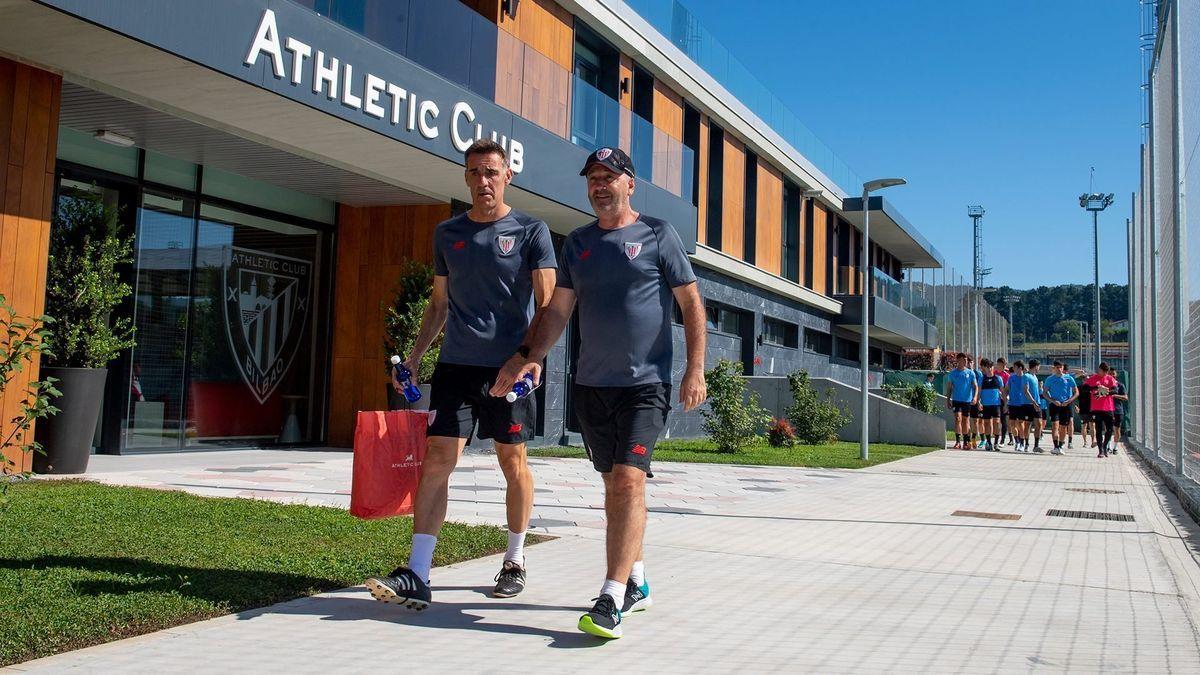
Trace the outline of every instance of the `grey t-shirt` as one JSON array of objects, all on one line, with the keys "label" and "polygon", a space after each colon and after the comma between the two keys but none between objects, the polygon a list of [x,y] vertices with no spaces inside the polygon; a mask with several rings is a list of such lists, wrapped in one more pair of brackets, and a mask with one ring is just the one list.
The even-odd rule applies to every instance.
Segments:
[{"label": "grey t-shirt", "polygon": [[575,290],[578,305],[581,345],[575,383],[597,387],[622,387],[671,381],[673,288],[694,282],[696,278],[679,237],[673,227],[660,219],[643,216],[629,226],[613,230],[602,229],[596,221],[571,233],[564,242],[557,286]]},{"label": "grey t-shirt", "polygon": [[475,223],[465,212],[436,226],[433,241],[434,275],[448,277],[449,308],[439,361],[454,364],[499,367],[516,352],[526,334],[534,313],[534,298],[531,273],[533,269],[557,267],[548,226],[544,222],[529,215],[512,210],[505,217],[490,223]]}]

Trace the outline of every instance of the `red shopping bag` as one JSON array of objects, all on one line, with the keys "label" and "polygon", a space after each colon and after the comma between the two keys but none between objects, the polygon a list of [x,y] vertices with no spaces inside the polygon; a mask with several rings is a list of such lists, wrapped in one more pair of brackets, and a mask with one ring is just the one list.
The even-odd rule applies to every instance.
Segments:
[{"label": "red shopping bag", "polygon": [[350,513],[358,518],[373,519],[412,514],[419,479],[420,470],[426,450],[426,431],[429,413],[425,411],[359,411],[355,433]]}]

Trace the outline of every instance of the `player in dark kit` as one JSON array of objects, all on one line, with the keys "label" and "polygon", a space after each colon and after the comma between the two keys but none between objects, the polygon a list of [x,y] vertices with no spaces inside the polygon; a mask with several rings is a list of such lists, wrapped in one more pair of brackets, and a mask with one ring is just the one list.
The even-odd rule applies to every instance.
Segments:
[{"label": "player in dark kit", "polygon": [[998,451],[999,420],[1004,382],[994,371],[994,365],[991,360],[984,358],[979,361],[982,369],[979,387],[978,408],[980,415],[979,421],[981,437],[981,441],[986,451]]},{"label": "player in dark kit", "polygon": [[[535,328],[554,289],[556,263],[547,224],[510,208],[504,201],[504,190],[512,178],[503,147],[491,140],[478,140],[465,151],[465,179],[473,200],[471,209],[438,225],[434,235],[434,287],[413,349],[403,363],[415,378],[423,355],[445,325],[445,335],[431,383],[430,409],[433,414],[414,508],[413,539],[408,566],[365,582],[375,599],[422,611],[431,603],[429,577],[435,545],[447,511],[449,478],[467,441],[478,424],[477,438],[494,440],[499,463],[507,481],[508,548],[492,594],[496,597],[512,597],[523,590],[527,578],[523,545],[533,501],[534,484],[526,459],[525,442],[532,438],[535,410],[532,396],[510,402],[488,394],[503,364]],[[393,386],[400,387],[393,372]]]},{"label": "player in dark kit", "polygon": [[671,406],[672,317],[673,301],[678,303],[683,315],[688,361],[677,400],[689,411],[707,399],[704,375],[705,315],[695,276],[678,234],[669,223],[634,212],[629,203],[636,186],[632,161],[620,149],[604,147],[589,156],[580,174],[587,177],[588,198],[599,220],[571,232],[562,248],[558,283],[544,319],[531,339],[529,354],[516,355],[497,380],[494,395],[525,372],[540,378],[540,361],[563,330],[577,303],[581,345],[573,392],[584,441],[595,469],[602,473],[605,489],[607,573],[594,607],[577,621],[581,631],[604,638],[620,638],[622,615],[648,607],[651,601],[641,556],[646,519],[645,484],[654,448]]}]

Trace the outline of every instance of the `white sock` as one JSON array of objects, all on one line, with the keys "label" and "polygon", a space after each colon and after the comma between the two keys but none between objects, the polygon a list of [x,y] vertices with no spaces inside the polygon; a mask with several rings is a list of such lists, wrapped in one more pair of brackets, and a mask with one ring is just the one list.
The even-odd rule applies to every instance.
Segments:
[{"label": "white sock", "polygon": [[433,535],[421,534],[414,534],[412,538],[412,546],[409,559],[408,567],[424,581],[429,582],[431,568],[434,551],[437,541],[437,537]]},{"label": "white sock", "polygon": [[508,548],[503,561],[512,561],[524,567],[524,558],[523,549],[525,538],[525,532],[517,533],[510,531],[508,533]]},{"label": "white sock", "polygon": [[630,578],[634,583],[636,585],[640,586],[645,583],[645,578],[644,561],[639,560],[634,563],[631,569]]},{"label": "white sock", "polygon": [[627,583],[610,579],[606,579],[601,590],[601,595],[606,594],[612,597],[618,608],[623,607],[624,596]]}]

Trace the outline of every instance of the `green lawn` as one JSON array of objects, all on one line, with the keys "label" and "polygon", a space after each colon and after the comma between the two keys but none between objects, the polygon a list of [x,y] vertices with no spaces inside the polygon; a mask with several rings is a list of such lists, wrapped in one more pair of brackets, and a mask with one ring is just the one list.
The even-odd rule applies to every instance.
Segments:
[{"label": "green lawn", "polygon": [[[342,509],[229,498],[207,498],[182,493],[110,486],[78,481],[32,481],[12,486],[0,516],[0,666],[360,583],[368,575],[388,572],[404,559],[411,540],[411,518],[360,521]],[[507,534],[500,528],[447,524],[440,534],[435,566],[504,551]]]},{"label": "green lawn", "polygon": [[[859,459],[859,444],[851,442],[842,442],[820,445],[796,445],[790,448],[775,448],[763,440],[735,454],[717,452],[711,442],[706,440],[668,440],[657,443],[653,455],[653,461],[813,467],[826,468],[862,468],[927,453],[942,448],[871,443],[869,460],[864,462]],[[583,448],[561,446],[531,449],[527,452],[532,456],[551,457],[587,457]]]}]

